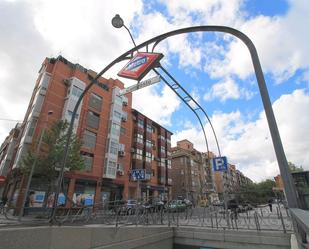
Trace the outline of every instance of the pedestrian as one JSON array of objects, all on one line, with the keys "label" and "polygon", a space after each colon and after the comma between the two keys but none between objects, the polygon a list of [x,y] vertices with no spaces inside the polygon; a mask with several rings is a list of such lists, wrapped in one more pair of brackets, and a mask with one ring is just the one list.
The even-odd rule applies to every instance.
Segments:
[{"label": "pedestrian", "polygon": [[268,205],[270,209],[270,212],[272,212],[272,199],[269,199],[268,201]]},{"label": "pedestrian", "polygon": [[5,206],[8,200],[9,199],[5,196],[3,196],[2,199],[2,205]]}]

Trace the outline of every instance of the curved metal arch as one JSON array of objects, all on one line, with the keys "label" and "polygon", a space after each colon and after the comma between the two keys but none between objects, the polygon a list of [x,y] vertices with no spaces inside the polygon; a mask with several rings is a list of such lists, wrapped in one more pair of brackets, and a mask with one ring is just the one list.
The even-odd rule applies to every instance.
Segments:
[{"label": "curved metal arch", "polygon": [[[253,43],[245,34],[240,31],[230,27],[212,25],[214,26],[198,26],[179,29],[162,34],[142,43],[122,54],[100,71],[97,75],[89,84],[79,98],[73,111],[69,128],[62,162],[58,180],[57,190],[55,194],[55,200],[54,207],[56,207],[56,204],[60,190],[61,183],[63,178],[65,165],[67,160],[69,145],[76,113],[83,97],[101,76],[113,66],[134,52],[155,42],[154,47],[160,42],[169,37],[181,34],[196,32],[218,32],[227,33],[237,37],[245,43],[250,53],[256,76],[262,100],[268,123],[275,151],[280,171],[284,184],[289,207],[298,207],[297,197],[295,187],[290,173],[288,170],[288,164],[286,159],[277,125],[272,108],[267,89],[264,77],[258,56],[256,49]],[[54,222],[56,208],[54,208],[51,216],[51,222]]]}]

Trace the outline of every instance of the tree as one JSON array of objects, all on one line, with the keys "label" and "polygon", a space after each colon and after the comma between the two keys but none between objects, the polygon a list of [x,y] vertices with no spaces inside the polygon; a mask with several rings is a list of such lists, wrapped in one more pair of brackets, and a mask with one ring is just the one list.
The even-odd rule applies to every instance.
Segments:
[{"label": "tree", "polygon": [[303,167],[301,166],[297,166],[291,162],[288,162],[288,166],[291,173],[296,172],[300,172],[304,171]]},{"label": "tree", "polygon": [[[36,160],[36,163],[34,172],[33,177],[39,180],[42,184],[47,184],[48,188],[46,198],[54,190],[55,182],[58,176],[59,172],[60,165],[62,161],[64,154],[64,149],[66,138],[67,138],[68,122],[60,120],[54,123],[51,128],[45,131],[42,138],[42,142],[39,149],[39,153],[36,153],[36,149],[38,145],[38,142],[35,143],[32,149],[30,149],[26,155],[22,160],[21,169],[24,174],[28,175],[35,160]],[[77,135],[72,135],[69,150],[68,159],[65,167],[69,169],[70,171],[75,170],[80,170],[84,168],[84,162],[80,154],[81,144],[80,140],[75,136]]]},{"label": "tree", "polygon": [[275,181],[268,179],[259,183],[255,183],[249,184],[242,188],[241,191],[241,197],[242,201],[247,201],[251,203],[261,204],[266,203],[267,203],[269,199],[271,199],[275,197],[275,195],[273,191],[273,187],[275,186]]}]

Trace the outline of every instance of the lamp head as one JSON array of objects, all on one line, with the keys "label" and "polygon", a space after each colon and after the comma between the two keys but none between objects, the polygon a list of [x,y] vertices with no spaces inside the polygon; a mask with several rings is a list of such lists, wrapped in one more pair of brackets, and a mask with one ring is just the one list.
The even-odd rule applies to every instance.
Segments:
[{"label": "lamp head", "polygon": [[114,18],[113,16],[111,23],[112,22],[113,27],[118,28],[120,28],[124,26],[124,22],[122,18],[121,18],[119,14],[116,14]]}]

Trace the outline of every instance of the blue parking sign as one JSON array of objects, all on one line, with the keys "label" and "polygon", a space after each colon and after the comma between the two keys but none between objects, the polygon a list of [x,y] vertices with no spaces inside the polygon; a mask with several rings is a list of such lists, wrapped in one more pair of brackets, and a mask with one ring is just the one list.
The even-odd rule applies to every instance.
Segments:
[{"label": "blue parking sign", "polygon": [[216,157],[212,159],[213,165],[213,170],[216,171],[227,171],[227,158],[225,157]]}]

